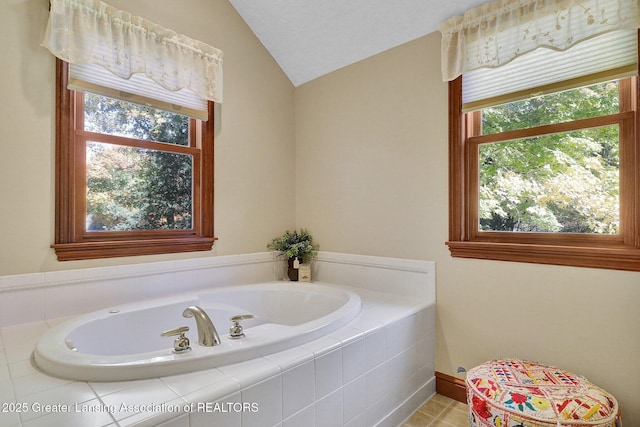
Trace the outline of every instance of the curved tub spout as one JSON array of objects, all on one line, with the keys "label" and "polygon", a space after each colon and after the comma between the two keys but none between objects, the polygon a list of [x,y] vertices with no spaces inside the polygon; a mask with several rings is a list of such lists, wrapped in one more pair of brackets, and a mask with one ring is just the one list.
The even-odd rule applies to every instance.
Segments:
[{"label": "curved tub spout", "polygon": [[203,346],[212,346],[219,345],[221,342],[215,327],[209,317],[203,309],[197,306],[190,306],[184,310],[182,317],[189,318],[193,317],[196,322],[198,333],[198,343]]}]

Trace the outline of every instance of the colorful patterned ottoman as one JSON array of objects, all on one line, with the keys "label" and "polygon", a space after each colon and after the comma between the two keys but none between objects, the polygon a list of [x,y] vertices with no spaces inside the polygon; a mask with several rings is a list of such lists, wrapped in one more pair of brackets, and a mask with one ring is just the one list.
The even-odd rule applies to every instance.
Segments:
[{"label": "colorful patterned ottoman", "polygon": [[590,383],[583,377],[552,367],[533,362],[509,359],[487,362],[469,371],[466,378],[470,423],[471,427],[588,427],[621,427],[618,403],[614,397],[602,389]]}]

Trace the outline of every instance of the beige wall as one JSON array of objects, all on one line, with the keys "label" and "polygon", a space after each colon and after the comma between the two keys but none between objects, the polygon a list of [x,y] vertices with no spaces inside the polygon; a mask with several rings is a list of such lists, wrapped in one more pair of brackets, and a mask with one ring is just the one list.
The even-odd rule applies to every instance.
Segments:
[{"label": "beige wall", "polygon": [[296,216],[298,225],[308,227],[323,250],[383,256],[435,260],[437,264],[437,290],[438,330],[436,370],[453,375],[458,366],[470,368],[486,360],[504,357],[519,357],[549,363],[580,373],[609,390],[621,401],[626,425],[640,425],[640,371],[635,367],[640,358],[640,273],[585,269],[451,258],[444,243],[447,238],[447,87],[440,78],[440,36],[432,34],[311,82],[296,89]]},{"label": "beige wall", "polygon": [[177,3],[169,0],[109,0],[110,4],[224,50],[224,103],[217,107],[217,120],[215,174],[215,227],[218,240],[213,251],[194,254],[129,258],[84,262],[57,262],[51,246],[53,239],[54,117],[54,56],[40,46],[48,13],[48,0],[3,0],[0,4],[0,26],[3,31],[3,41],[0,45],[0,92],[2,99],[0,106],[0,207],[0,276],[4,275],[189,257],[233,254],[264,251],[271,238],[294,224],[294,117],[293,104],[294,88],[275,62],[226,0],[188,0]]}]

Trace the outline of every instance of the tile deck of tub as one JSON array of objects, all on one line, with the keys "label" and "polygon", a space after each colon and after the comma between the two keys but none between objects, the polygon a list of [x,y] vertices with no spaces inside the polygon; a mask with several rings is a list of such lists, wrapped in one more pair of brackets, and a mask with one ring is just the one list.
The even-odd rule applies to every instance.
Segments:
[{"label": "tile deck of tub", "polygon": [[0,408],[0,425],[32,427],[57,425],[74,426],[135,426],[195,427],[210,424],[213,406],[205,407],[203,402],[240,406],[243,402],[261,402],[258,412],[247,410],[215,413],[216,426],[310,426],[343,425],[349,427],[368,426],[401,403],[407,386],[415,387],[423,393],[413,398],[418,405],[435,392],[433,377],[434,327],[434,302],[354,288],[347,288],[361,295],[363,306],[361,314],[346,326],[322,338],[288,350],[248,361],[190,373],[146,380],[98,383],[54,378],[42,372],[33,365],[31,354],[35,343],[41,334],[64,319],[59,319],[25,324],[0,329],[0,400],[6,408]]}]

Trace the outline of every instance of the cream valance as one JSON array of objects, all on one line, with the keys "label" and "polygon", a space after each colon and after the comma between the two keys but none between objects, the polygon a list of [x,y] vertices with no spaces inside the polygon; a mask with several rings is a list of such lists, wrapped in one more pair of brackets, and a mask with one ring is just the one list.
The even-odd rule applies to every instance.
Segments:
[{"label": "cream valance", "polygon": [[122,79],[129,80],[135,75],[144,75],[168,91],[179,91],[186,89],[205,100],[222,102],[222,73],[223,53],[218,49],[112,7],[98,0],[51,0],[51,10],[43,45],[59,58],[73,64],[83,65],[87,64],[99,66]]},{"label": "cream valance", "polygon": [[441,51],[443,81],[450,81],[467,72],[486,67],[493,68],[498,67],[540,47],[544,47],[558,51],[563,51],[580,42],[599,35],[622,29],[639,28],[638,0],[501,0],[486,4],[466,12],[464,16],[453,17],[441,24],[442,42]]}]

